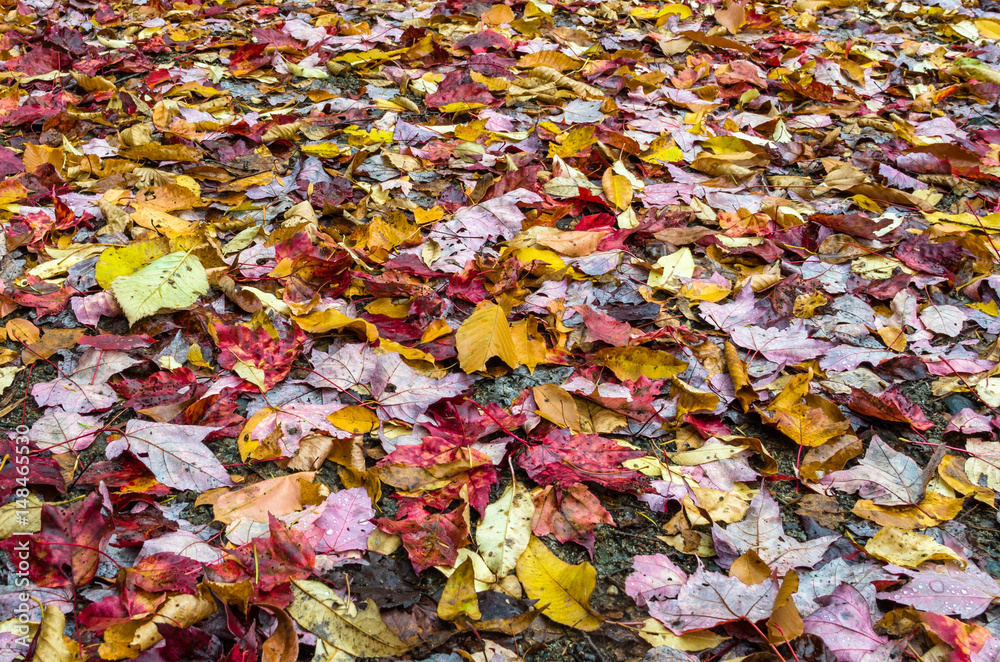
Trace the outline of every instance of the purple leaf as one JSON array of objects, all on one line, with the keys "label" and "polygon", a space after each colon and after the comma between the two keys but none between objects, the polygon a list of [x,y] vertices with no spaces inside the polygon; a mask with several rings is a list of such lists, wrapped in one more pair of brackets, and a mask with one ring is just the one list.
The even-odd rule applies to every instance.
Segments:
[{"label": "purple leaf", "polygon": [[67,412],[85,413],[108,408],[118,402],[118,397],[107,381],[112,376],[140,362],[121,352],[105,352],[92,348],[85,352],[72,372],[52,381],[35,384],[32,389],[32,396],[40,407],[60,406]]},{"label": "purple leaf", "polygon": [[923,471],[913,459],[892,449],[878,437],[874,436],[864,457],[857,466],[850,469],[834,472],[822,478],[820,482],[824,486],[837,489],[852,494],[857,493],[860,497],[872,500],[875,504],[889,506],[910,505],[918,503],[924,495],[925,481]]},{"label": "purple leaf", "polygon": [[747,326],[732,329],[731,334],[732,341],[737,345],[751,351],[760,353],[768,361],[781,364],[793,364],[816,358],[828,351],[833,345],[828,342],[809,338],[808,330],[800,325],[783,330],[771,327],[767,328]]},{"label": "purple leaf", "polygon": [[858,590],[847,584],[841,584],[831,595],[818,600],[824,606],[803,620],[805,632],[819,637],[840,662],[861,662],[867,656],[889,642],[887,638],[877,635],[873,628],[870,608],[867,602]]},{"label": "purple leaf", "polygon": [[342,552],[353,550],[367,550],[369,537],[376,527],[371,521],[375,517],[370,496],[364,488],[358,487],[339,491],[328,496],[325,509],[315,522],[315,526],[323,531],[323,536],[315,546],[316,553]]},{"label": "purple leaf", "polygon": [[108,444],[106,452],[108,458],[113,459],[128,449],[151,470],[158,481],[177,490],[194,490],[203,491],[214,488],[233,486],[232,480],[216,456],[201,441],[217,428],[204,426],[192,426],[134,420],[129,420],[123,437]]},{"label": "purple leaf", "polygon": [[755,323],[764,315],[765,307],[757,306],[752,287],[744,287],[736,296],[732,303],[722,304],[703,302],[699,309],[702,316],[721,330],[726,331]]},{"label": "purple leaf", "polygon": [[918,314],[926,329],[933,332],[953,337],[960,333],[967,317],[964,311],[957,306],[949,305],[930,305]]},{"label": "purple leaf", "polygon": [[735,577],[728,577],[719,573],[709,572],[700,567],[683,586],[675,599],[649,602],[649,613],[677,635],[743,619],[755,622],[769,617],[773,610],[778,590],[777,584],[771,580],[748,586]]},{"label": "purple leaf", "polygon": [[368,385],[374,373],[378,358],[372,350],[365,345],[360,343],[346,345],[330,355],[315,349],[310,358],[315,370],[308,375],[305,382],[320,388],[332,388],[342,391]]},{"label": "purple leaf", "polygon": [[885,568],[892,573],[908,575],[911,579],[910,583],[895,591],[880,594],[880,597],[921,610],[941,614],[956,615],[965,620],[978,616],[987,610],[994,599],[1000,597],[1000,587],[994,579],[970,562],[965,570],[943,565],[916,570],[912,570],[892,565]]},{"label": "purple leaf", "polygon": [[797,567],[812,567],[820,561],[830,545],[841,536],[837,535],[826,536],[805,542],[785,537],[778,502],[763,488],[752,500],[744,520],[730,525],[724,529],[717,524],[713,525],[713,536],[719,564],[727,568],[738,556],[752,550],[780,576]]},{"label": "purple leaf", "polygon": [[452,397],[464,391],[473,381],[468,375],[452,373],[441,379],[435,379],[421,374],[403,362],[402,357],[394,352],[380,356],[371,384],[372,395],[378,400],[380,418],[394,418],[412,424],[432,404],[442,399]]},{"label": "purple leaf", "polygon": [[652,600],[675,598],[679,592],[681,587],[687,580],[687,574],[673,563],[666,554],[654,554],[652,555],[638,555],[633,558],[633,572],[626,578],[625,586],[626,593],[635,600],[638,605],[642,606]]}]

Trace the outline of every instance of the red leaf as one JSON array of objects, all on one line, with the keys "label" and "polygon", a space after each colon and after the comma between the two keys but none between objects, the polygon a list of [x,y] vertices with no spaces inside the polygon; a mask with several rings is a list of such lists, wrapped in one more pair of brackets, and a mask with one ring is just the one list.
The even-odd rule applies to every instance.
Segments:
[{"label": "red leaf", "polygon": [[579,483],[565,488],[550,485],[535,494],[533,498],[536,509],[531,525],[533,534],[538,537],[552,534],[560,543],[575,542],[586,548],[592,558],[595,541],[594,531],[600,523],[615,526],[614,520],[595,495],[589,491],[585,485]]},{"label": "red leaf", "polygon": [[111,521],[102,514],[103,498],[96,492],[91,492],[85,499],[61,508],[45,504],[42,509],[41,531],[30,539],[30,552],[29,577],[36,584],[47,587],[82,586],[88,583],[95,575],[101,555],[113,528]]},{"label": "red leaf", "polygon": [[466,546],[470,543],[468,526],[463,515],[466,507],[462,506],[451,512],[444,514],[427,512],[421,506],[407,508],[401,507],[396,522],[383,517],[375,522],[383,532],[400,535],[415,570],[419,573],[429,567],[438,565],[453,566],[458,557],[458,550]]},{"label": "red leaf", "polygon": [[572,435],[566,430],[555,430],[547,435],[542,445],[532,447],[519,458],[518,463],[532,479],[542,485],[556,484],[566,486],[582,482],[592,482],[614,490],[625,492],[636,490],[643,480],[641,473],[621,467],[623,462],[645,456],[645,452],[628,449],[615,442],[596,435]]}]

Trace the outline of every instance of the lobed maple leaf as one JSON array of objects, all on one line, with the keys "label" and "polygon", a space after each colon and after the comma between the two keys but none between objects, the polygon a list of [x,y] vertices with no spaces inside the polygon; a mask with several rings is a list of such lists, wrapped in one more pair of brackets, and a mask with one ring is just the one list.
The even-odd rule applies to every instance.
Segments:
[{"label": "lobed maple leaf", "polygon": [[621,465],[626,461],[644,456],[644,452],[631,449],[597,435],[573,435],[564,430],[556,430],[548,434],[541,445],[531,447],[518,458],[518,463],[532,479],[542,485],[555,484],[568,487],[581,482],[590,482],[621,491],[629,491],[641,484],[641,475],[633,470],[626,469]]}]

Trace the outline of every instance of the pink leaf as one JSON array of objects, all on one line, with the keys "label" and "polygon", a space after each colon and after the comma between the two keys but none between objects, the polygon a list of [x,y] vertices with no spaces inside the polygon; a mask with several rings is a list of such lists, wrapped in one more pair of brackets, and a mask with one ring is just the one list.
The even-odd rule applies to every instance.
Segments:
[{"label": "pink leaf", "polygon": [[625,581],[626,593],[635,600],[638,605],[643,606],[649,601],[653,600],[675,598],[683,585],[687,580],[687,574],[673,563],[666,554],[654,554],[652,555],[640,555],[633,558],[633,571]]},{"label": "pink leaf", "polygon": [[368,549],[368,538],[376,527],[371,521],[375,516],[370,497],[364,488],[358,487],[339,491],[328,496],[326,500],[326,508],[315,522],[315,526],[323,530],[323,536],[315,546],[316,553],[339,552]]},{"label": "pink leaf", "polygon": [[928,566],[924,569],[912,570],[890,565],[885,568],[896,574],[905,574],[911,578],[910,583],[895,591],[880,594],[880,597],[924,611],[956,615],[964,619],[976,617],[986,611],[994,599],[1000,597],[1000,587],[994,579],[970,562],[965,571],[949,565]]},{"label": "pink leaf", "polygon": [[677,635],[743,619],[755,622],[769,617],[773,610],[778,590],[777,584],[771,580],[748,586],[738,579],[699,568],[687,581],[673,600],[649,602],[649,613]]},{"label": "pink leaf", "polygon": [[839,536],[831,535],[804,542],[785,536],[778,504],[766,489],[762,489],[752,501],[743,522],[731,524],[724,529],[717,524],[713,525],[713,535],[720,565],[727,567],[739,556],[752,550],[780,576],[797,567],[812,567],[820,561],[828,548]]},{"label": "pink leaf", "polygon": [[862,662],[867,655],[875,651],[888,642],[887,638],[877,635],[872,626],[871,612],[868,604],[858,590],[847,584],[841,584],[831,595],[817,600],[824,606],[803,620],[805,632],[819,637],[834,654],[839,662]]},{"label": "pink leaf", "polygon": [[204,426],[191,426],[135,420],[130,420],[122,437],[108,444],[106,451],[108,459],[113,459],[127,449],[152,471],[158,481],[177,490],[203,490],[234,485],[231,478],[216,456],[201,441],[217,428]]}]

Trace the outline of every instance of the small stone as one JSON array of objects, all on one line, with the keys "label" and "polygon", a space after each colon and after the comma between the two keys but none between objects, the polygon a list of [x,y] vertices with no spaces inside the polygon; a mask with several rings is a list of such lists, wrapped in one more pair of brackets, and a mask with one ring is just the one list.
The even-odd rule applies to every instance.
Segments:
[{"label": "small stone", "polygon": [[970,409],[975,411],[976,405],[969,399],[964,396],[954,393],[949,395],[944,399],[944,403],[950,413],[954,415],[965,409]]},{"label": "small stone", "polygon": [[613,584],[608,587],[606,591],[607,595],[614,596],[616,596],[620,594],[620,593],[619,589]]}]

